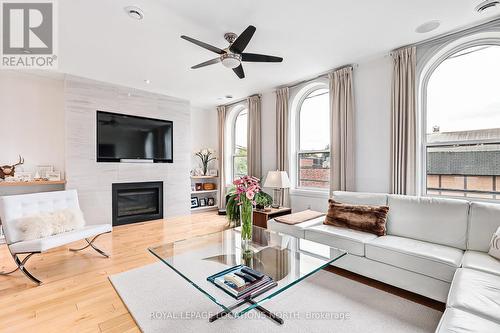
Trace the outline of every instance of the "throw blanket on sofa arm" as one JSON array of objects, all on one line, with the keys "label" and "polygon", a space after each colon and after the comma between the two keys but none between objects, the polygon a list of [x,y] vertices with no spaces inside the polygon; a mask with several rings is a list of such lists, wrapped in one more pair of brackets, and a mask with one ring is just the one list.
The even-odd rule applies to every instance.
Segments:
[{"label": "throw blanket on sofa arm", "polygon": [[310,210],[307,210],[300,212],[282,216],[278,217],[275,218],[275,221],[287,224],[292,225],[300,223],[320,217],[325,215],[326,214]]}]

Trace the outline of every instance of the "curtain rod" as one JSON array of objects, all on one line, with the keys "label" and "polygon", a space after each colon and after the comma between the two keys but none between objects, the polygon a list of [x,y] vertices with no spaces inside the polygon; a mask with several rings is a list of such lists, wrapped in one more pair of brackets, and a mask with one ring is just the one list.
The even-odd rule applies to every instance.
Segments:
[{"label": "curtain rod", "polygon": [[328,74],[335,71],[345,68],[350,68],[348,67],[357,68],[359,65],[356,63],[342,66],[329,70],[328,71],[311,78],[305,79],[298,82],[286,85],[283,85],[276,88],[278,89],[287,87],[290,88],[296,87],[300,85],[320,78],[324,78],[328,77]]},{"label": "curtain rod", "polygon": [[218,106],[222,106],[229,107],[235,105],[244,101],[251,97],[252,97],[256,96],[261,97],[261,94],[254,94],[247,97],[241,98],[228,104],[223,104]]},{"label": "curtain rod", "polygon": [[479,28],[491,24],[495,22],[500,22],[500,18],[496,17],[497,18],[483,20],[483,22],[471,24],[464,27],[461,27],[447,32],[418,42],[412,44],[408,44],[394,49],[389,52],[388,56],[391,56],[394,52],[408,47],[415,46],[415,47],[427,44],[438,40],[444,38],[446,38],[457,33],[464,32],[470,29]]}]

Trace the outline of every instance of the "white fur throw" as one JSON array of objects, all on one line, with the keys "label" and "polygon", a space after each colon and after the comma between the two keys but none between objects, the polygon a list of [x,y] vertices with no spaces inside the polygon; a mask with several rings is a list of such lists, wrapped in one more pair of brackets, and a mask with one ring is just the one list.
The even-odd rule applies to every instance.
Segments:
[{"label": "white fur throw", "polygon": [[22,236],[23,241],[42,238],[74,230],[83,228],[85,225],[83,214],[81,210],[77,208],[78,209],[65,209],[52,212],[47,212],[21,218],[17,219],[17,226]]}]

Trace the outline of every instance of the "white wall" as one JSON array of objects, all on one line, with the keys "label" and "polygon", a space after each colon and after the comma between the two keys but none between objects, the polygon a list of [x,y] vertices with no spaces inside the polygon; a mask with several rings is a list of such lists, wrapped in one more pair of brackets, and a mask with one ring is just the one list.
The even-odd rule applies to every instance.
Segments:
[{"label": "white wall", "polygon": [[[81,206],[90,223],[111,223],[111,183],[118,182],[160,180],[164,181],[164,205],[166,217],[190,214],[189,206],[190,190],[189,171],[192,165],[192,140],[196,142],[196,148],[204,146],[216,148],[216,110],[194,110],[194,134],[191,133],[191,112],[189,102],[184,100],[75,77],[52,77],[15,72],[0,71],[0,140],[3,144],[0,150],[0,165],[14,163],[20,153],[25,159],[24,169],[33,170],[36,165],[54,165],[56,169],[62,171],[67,181],[67,188],[78,188]],[[95,158],[95,110],[102,110],[146,116],[174,121],[174,164],[156,164],[96,163]]]},{"label": "white wall", "polygon": [[[389,57],[381,56],[360,63],[354,70],[354,89],[356,108],[356,137],[356,168],[355,173],[356,191],[379,192],[388,192],[390,188],[390,120],[391,68],[391,61]],[[263,157],[263,175],[267,174],[267,171],[275,169],[276,165],[275,136],[275,96],[273,92],[263,94],[262,101]],[[327,194],[316,194],[296,193],[291,195],[291,204],[293,209],[297,211],[309,208],[322,211],[327,210]],[[292,108],[291,101],[289,107]],[[270,193],[269,189],[264,189]]]},{"label": "white wall", "polygon": [[262,140],[261,138],[262,146],[262,176],[265,177],[269,171],[276,170],[277,166],[276,153],[276,97],[275,92],[267,92],[262,94],[261,99],[261,126]]},{"label": "white wall", "polygon": [[390,188],[390,158],[391,114],[391,79],[392,67],[390,57],[382,56],[373,60],[361,63],[354,70],[354,89],[356,109],[356,180],[356,190],[370,192],[388,192]]},{"label": "white wall", "polygon": [[[216,108],[207,108],[191,107],[191,156],[192,154],[191,163],[191,168],[201,167],[201,163],[198,157],[193,156],[194,151],[197,151],[204,148],[210,148],[217,150],[218,145],[217,132],[217,113]],[[217,169],[217,162],[215,161],[209,164],[209,168]]]},{"label": "white wall", "polygon": [[0,155],[0,165],[12,164],[18,160],[18,154],[25,158],[25,165],[18,170],[34,170],[35,165],[53,165],[58,170],[64,170],[65,165],[64,158],[64,137],[63,80],[59,79],[37,76],[15,72],[10,72],[3,70],[0,74],[0,140],[1,144]]}]

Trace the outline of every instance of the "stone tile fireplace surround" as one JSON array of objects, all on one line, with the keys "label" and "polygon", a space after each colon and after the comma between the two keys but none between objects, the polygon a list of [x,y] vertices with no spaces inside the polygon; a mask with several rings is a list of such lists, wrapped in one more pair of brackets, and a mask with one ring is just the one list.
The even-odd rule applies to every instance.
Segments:
[{"label": "stone tile fireplace surround", "polygon": [[[65,80],[64,94],[65,104],[65,164],[67,183],[66,188],[78,190],[81,207],[88,222],[92,224],[105,223],[112,223],[112,183],[119,183],[159,181],[164,182],[162,199],[166,217],[180,216],[190,214],[190,183],[189,174],[191,158],[190,143],[190,106],[188,101],[133,89],[72,76],[67,76]],[[96,110],[100,110],[174,121],[174,163],[96,163]]]}]

